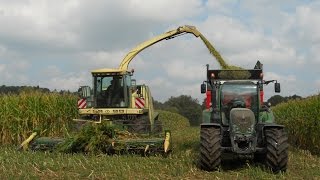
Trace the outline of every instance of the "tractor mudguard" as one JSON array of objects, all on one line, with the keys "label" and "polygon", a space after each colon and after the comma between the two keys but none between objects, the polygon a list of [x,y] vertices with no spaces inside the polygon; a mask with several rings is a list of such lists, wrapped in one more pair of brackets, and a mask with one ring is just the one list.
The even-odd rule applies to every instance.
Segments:
[{"label": "tractor mudguard", "polygon": [[273,123],[258,123],[256,126],[256,130],[258,138],[258,145],[262,146],[265,142],[265,129],[274,128],[286,128],[282,125],[277,124]]},{"label": "tractor mudguard", "polygon": [[203,123],[199,126],[202,128],[210,127],[221,128],[221,125],[218,123]]},{"label": "tractor mudguard", "polygon": [[258,123],[257,122],[256,127],[257,132],[265,132],[263,131],[267,128],[284,128],[284,125],[281,125],[273,123]]}]

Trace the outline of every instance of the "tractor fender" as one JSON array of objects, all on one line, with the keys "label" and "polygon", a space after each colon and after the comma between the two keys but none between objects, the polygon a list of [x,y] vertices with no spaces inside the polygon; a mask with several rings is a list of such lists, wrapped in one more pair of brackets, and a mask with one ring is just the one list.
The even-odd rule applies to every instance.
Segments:
[{"label": "tractor fender", "polygon": [[221,128],[221,125],[218,123],[203,123],[199,126],[202,128],[206,128],[210,127]]},{"label": "tractor fender", "polygon": [[276,124],[274,123],[258,123],[257,125],[257,129],[256,129],[258,133],[258,137],[261,141],[262,144],[266,143],[265,142],[265,129],[274,128],[278,128],[282,129],[286,127],[283,125]]},{"label": "tractor fender", "polygon": [[263,130],[267,128],[282,128],[286,127],[283,125],[275,124],[271,123],[273,124],[266,124],[263,126]]}]

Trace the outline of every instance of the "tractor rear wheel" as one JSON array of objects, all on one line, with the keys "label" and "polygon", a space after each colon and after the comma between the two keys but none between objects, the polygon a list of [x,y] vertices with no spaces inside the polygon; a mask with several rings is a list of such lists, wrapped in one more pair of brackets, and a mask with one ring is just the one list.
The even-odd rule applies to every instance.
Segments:
[{"label": "tractor rear wheel", "polygon": [[266,150],[265,162],[267,167],[271,169],[274,173],[277,173],[281,171],[285,172],[287,168],[288,156],[288,146],[289,148],[287,134],[284,129],[275,128],[265,129],[266,146],[267,152]]},{"label": "tractor rear wheel", "polygon": [[221,145],[220,143],[221,139],[220,134],[220,130],[219,128],[211,127],[203,127],[205,128],[201,128],[200,135],[200,155],[199,164],[201,169],[208,171],[212,171],[216,169],[220,166],[221,162]]}]

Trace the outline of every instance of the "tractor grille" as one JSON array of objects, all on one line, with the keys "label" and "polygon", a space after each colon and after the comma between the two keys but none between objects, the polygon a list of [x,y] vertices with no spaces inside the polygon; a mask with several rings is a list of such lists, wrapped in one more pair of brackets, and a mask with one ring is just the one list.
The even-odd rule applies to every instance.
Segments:
[{"label": "tractor grille", "polygon": [[230,113],[230,120],[231,124],[230,124],[234,133],[239,133],[243,134],[252,133],[254,129],[255,118],[254,114],[250,109],[242,108],[233,108]]}]

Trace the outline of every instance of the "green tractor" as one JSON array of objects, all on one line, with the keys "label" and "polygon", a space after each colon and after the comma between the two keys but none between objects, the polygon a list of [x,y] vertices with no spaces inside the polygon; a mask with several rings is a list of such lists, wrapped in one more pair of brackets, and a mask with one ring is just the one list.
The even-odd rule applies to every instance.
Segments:
[{"label": "green tractor", "polygon": [[282,171],[286,171],[288,158],[288,138],[284,126],[275,123],[274,117],[270,108],[264,104],[263,99],[264,93],[263,86],[275,81],[275,92],[280,93],[280,84],[276,80],[264,81],[263,76],[262,64],[258,61],[254,69],[236,70],[210,70],[207,64],[207,79],[201,86],[201,93],[206,93],[206,108],[203,112],[203,121],[201,125],[200,138],[200,148],[199,165],[202,170],[211,171],[218,169],[225,156],[227,155],[241,159],[246,159],[264,162],[269,169],[276,173]]}]

